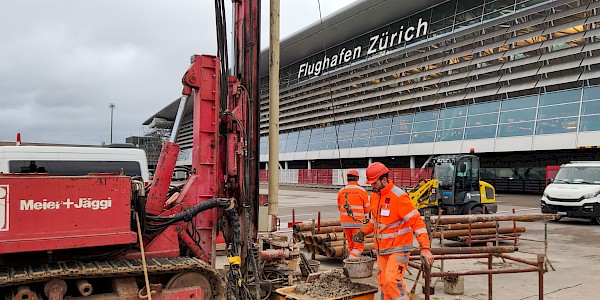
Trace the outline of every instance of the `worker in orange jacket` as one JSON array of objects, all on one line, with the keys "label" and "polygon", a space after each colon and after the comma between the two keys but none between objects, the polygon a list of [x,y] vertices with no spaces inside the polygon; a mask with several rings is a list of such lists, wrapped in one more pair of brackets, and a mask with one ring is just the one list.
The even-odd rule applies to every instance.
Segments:
[{"label": "worker in orange jacket", "polygon": [[378,280],[385,300],[408,299],[407,291],[403,279],[408,263],[410,254],[413,249],[413,234],[420,245],[421,255],[430,266],[433,262],[433,256],[430,251],[430,242],[426,227],[419,213],[413,206],[407,193],[389,180],[389,170],[385,165],[379,162],[370,164],[366,171],[367,183],[371,185],[373,192],[370,197],[372,218],[354,237],[354,242],[364,242],[364,236],[375,231],[374,243],[377,250],[377,261],[380,272],[378,276]]},{"label": "worker in orange jacket", "polygon": [[[358,258],[362,254],[364,247],[364,243],[357,243],[353,242],[353,235],[357,232],[364,226],[364,221],[369,212],[370,204],[366,190],[358,184],[359,175],[357,170],[349,170],[347,173],[347,185],[338,192],[337,202],[340,213],[340,219],[346,238],[350,258]],[[353,216],[349,215],[346,207],[350,207]]]}]

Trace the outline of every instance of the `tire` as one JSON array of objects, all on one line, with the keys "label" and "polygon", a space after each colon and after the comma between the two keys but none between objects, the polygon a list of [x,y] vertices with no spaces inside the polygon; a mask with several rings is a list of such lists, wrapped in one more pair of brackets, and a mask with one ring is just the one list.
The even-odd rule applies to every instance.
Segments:
[{"label": "tire", "polygon": [[477,205],[475,206],[469,210],[469,214],[483,214],[483,210],[482,206]]},{"label": "tire", "polygon": [[599,226],[600,224],[600,216],[598,216],[592,219],[594,223],[598,224]]}]

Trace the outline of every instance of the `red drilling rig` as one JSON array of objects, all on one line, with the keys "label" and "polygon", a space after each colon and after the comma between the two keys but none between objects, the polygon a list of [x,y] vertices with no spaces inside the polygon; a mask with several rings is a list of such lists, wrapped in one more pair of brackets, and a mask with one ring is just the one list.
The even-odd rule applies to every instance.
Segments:
[{"label": "red drilling rig", "polygon": [[[139,179],[117,174],[92,174],[74,177],[45,174],[0,174],[0,293],[7,299],[136,299],[148,298],[161,299],[254,299],[251,291],[259,285],[248,287],[246,274],[256,272],[255,256],[250,250],[257,237],[259,132],[258,68],[260,0],[234,0],[234,74],[228,74],[224,4],[222,0],[216,0],[219,56],[194,55],[190,66],[183,78],[183,94],[171,139],[164,144],[152,184],[146,188]],[[192,166],[189,179],[178,193],[170,192],[171,180],[179,149],[175,142],[182,114],[188,100],[193,103],[193,135]],[[215,270],[215,240],[221,230],[229,247],[227,252],[230,266],[226,279]]]}]

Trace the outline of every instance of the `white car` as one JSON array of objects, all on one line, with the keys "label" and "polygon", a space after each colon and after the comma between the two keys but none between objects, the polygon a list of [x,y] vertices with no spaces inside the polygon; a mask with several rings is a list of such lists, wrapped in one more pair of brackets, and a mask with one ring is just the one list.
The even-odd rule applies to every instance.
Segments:
[{"label": "white car", "polygon": [[600,225],[600,161],[586,161],[584,162],[573,162],[562,165],[556,176],[545,189],[541,202],[541,209],[543,213],[551,213],[569,217],[591,219]]}]

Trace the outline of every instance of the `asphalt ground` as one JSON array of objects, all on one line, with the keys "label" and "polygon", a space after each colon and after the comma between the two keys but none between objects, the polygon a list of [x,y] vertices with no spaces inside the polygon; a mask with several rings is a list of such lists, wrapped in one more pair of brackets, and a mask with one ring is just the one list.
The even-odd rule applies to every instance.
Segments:
[{"label": "asphalt ground", "polygon": [[[547,257],[549,261],[548,272],[544,274],[544,299],[600,299],[600,227],[587,220],[564,218],[559,221],[551,221],[547,223],[548,248]],[[291,228],[287,228],[287,224],[292,221],[292,210],[294,210],[296,221],[305,221],[317,218],[320,211],[322,220],[335,219],[339,217],[336,205],[336,190],[283,187],[279,189],[279,216],[281,223],[280,233],[291,236]],[[538,286],[538,273],[518,273],[516,274],[498,274],[493,276],[493,299],[539,299]],[[544,254],[544,221],[520,222],[516,225],[526,227],[526,232],[522,235],[518,245],[519,251],[511,255],[534,260],[537,254]],[[444,294],[444,282],[437,282],[431,299],[488,299],[488,284],[486,275],[464,276],[464,294],[457,296]],[[519,213],[540,213],[539,205],[540,195],[522,195],[500,194],[497,198],[498,210],[508,212],[514,209]],[[445,271],[487,270],[487,259],[470,259],[445,261],[444,266]],[[342,267],[343,263],[339,260],[317,255],[316,259],[321,262],[321,270],[325,270]],[[496,257],[493,262],[494,269],[515,268],[528,266]],[[406,275],[405,282],[409,291],[413,286],[417,271],[408,269],[413,273]],[[377,285],[376,275],[378,271],[376,265],[372,277],[356,281]],[[465,246],[456,242],[446,241],[444,246]],[[440,247],[439,240],[433,240],[432,247]],[[421,293],[422,278],[417,287],[417,294]],[[512,222],[504,223],[500,227],[512,226]],[[440,262],[436,261],[433,268],[440,267]],[[502,242],[501,245],[512,245],[512,242]],[[265,189],[261,188],[261,194],[269,192]],[[379,292],[374,299],[379,299]]]}]

